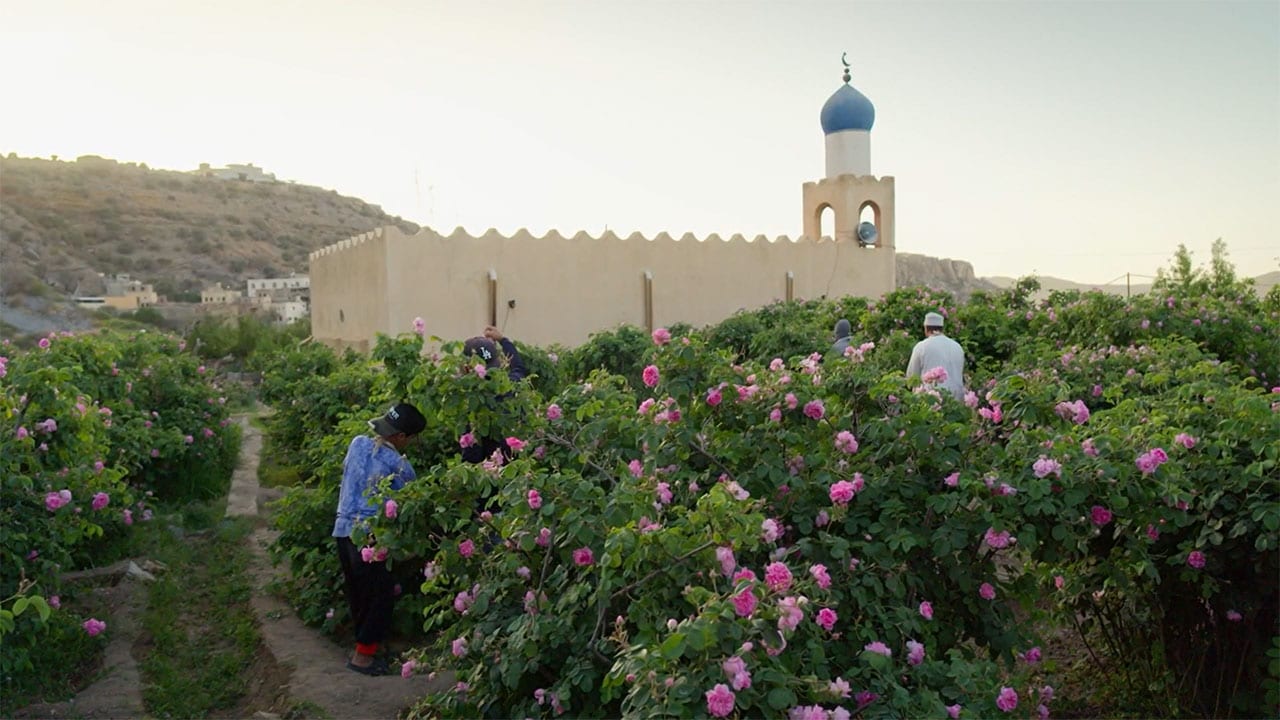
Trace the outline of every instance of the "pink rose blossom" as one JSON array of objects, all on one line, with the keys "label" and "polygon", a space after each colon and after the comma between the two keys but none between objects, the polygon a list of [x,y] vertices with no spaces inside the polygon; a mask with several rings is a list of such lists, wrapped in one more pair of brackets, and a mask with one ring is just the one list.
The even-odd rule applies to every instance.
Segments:
[{"label": "pink rose blossom", "polygon": [[732,548],[726,546],[716,547],[716,556],[721,566],[722,573],[727,577],[731,576],[737,565]]},{"label": "pink rose blossom", "polygon": [[1103,527],[1112,521],[1113,515],[1108,509],[1102,506],[1096,505],[1091,507],[1091,520],[1094,525],[1098,527]]},{"label": "pink rose blossom", "polygon": [[1040,648],[1038,646],[1030,648],[1025,654],[1023,659],[1030,664],[1035,664],[1040,662],[1042,658],[1042,653]]},{"label": "pink rose blossom", "polygon": [[513,437],[507,437],[505,441],[508,447],[514,452],[518,453],[526,447],[527,443],[519,438]]},{"label": "pink rose blossom", "polygon": [[791,586],[793,579],[792,574],[785,564],[780,562],[774,562],[765,567],[765,581],[770,590],[781,592],[787,590]]},{"label": "pink rose blossom", "polygon": [[935,367],[924,372],[921,377],[922,382],[929,384],[947,383],[948,375],[945,369],[941,367]]},{"label": "pink rose blossom", "polygon": [[883,642],[875,641],[865,645],[864,650],[882,655],[886,657],[892,657],[892,650],[886,646]]},{"label": "pink rose blossom", "polygon": [[846,506],[853,498],[856,492],[853,482],[842,480],[831,485],[829,489],[829,498],[838,506]]},{"label": "pink rose blossom", "polygon": [[852,454],[857,452],[859,448],[859,444],[853,434],[848,431],[840,431],[835,438],[835,446],[837,450],[847,454]]},{"label": "pink rose blossom", "polygon": [[837,613],[833,610],[829,608],[821,608],[814,619],[819,625],[829,632],[833,630],[834,626],[838,619]]},{"label": "pink rose blossom", "polygon": [[719,683],[705,693],[706,704],[708,713],[714,717],[727,717],[733,712],[736,697],[733,691],[723,683]]},{"label": "pink rose blossom", "polygon": [[128,509],[124,509],[122,515],[124,524],[128,526],[133,524],[133,520],[132,511]]},{"label": "pink rose blossom", "polygon": [[392,499],[390,499],[385,502],[384,509],[385,517],[395,519],[398,514],[398,505],[396,501]]},{"label": "pink rose blossom", "polygon": [[1196,550],[1189,553],[1186,561],[1189,566],[1197,569],[1201,569],[1205,566],[1206,560],[1205,555],[1200,551]]},{"label": "pink rose blossom", "polygon": [[659,504],[664,505],[670,504],[673,499],[673,493],[671,492],[669,483],[665,482],[658,482],[655,490]]},{"label": "pink rose blossom", "polygon": [[465,638],[457,638],[452,641],[451,647],[451,651],[454,656],[460,658],[466,656],[468,649],[468,644]]},{"label": "pink rose blossom", "polygon": [[60,598],[58,595],[53,595],[48,598],[48,605],[53,609],[60,609],[61,605]]},{"label": "pink rose blossom", "polygon": [[184,442],[187,444],[193,444],[194,442],[194,437],[191,435],[186,435],[184,438]]},{"label": "pink rose blossom", "polygon": [[1013,541],[1009,532],[1005,531],[996,532],[993,527],[987,529],[984,539],[987,545],[994,549],[1002,549],[1009,546]]},{"label": "pink rose blossom", "polygon": [[722,394],[720,388],[713,388],[707,392],[706,399],[707,404],[713,407],[719,406],[722,401]]},{"label": "pink rose blossom", "polygon": [[468,432],[459,437],[459,446],[464,449],[471,447],[477,443],[474,433]]},{"label": "pink rose blossom", "polygon": [[549,528],[544,527],[540,529],[538,537],[536,539],[536,543],[540,546],[545,547],[549,545],[551,538],[551,532]]},{"label": "pink rose blossom", "polygon": [[953,472],[944,478],[943,482],[945,486],[953,488],[958,486],[959,478],[960,476],[958,472]]},{"label": "pink rose blossom", "polygon": [[660,374],[658,368],[654,365],[647,365],[642,372],[642,379],[645,385],[651,388],[656,386],[660,379]]},{"label": "pink rose blossom", "polygon": [[721,666],[726,675],[730,677],[737,674],[747,671],[746,664],[742,658],[737,656],[733,656],[723,661]]},{"label": "pink rose blossom", "polygon": [[771,518],[767,518],[762,523],[762,536],[765,541],[771,543],[776,541],[781,536],[781,531],[777,522]]},{"label": "pink rose blossom", "polygon": [[472,369],[475,375],[483,379],[487,377],[487,368],[485,364],[477,363]]},{"label": "pink rose blossom", "polygon": [[108,494],[104,492],[98,492],[93,497],[91,505],[92,509],[96,511],[101,510],[109,504],[110,499]]},{"label": "pink rose blossom", "polygon": [[1098,457],[1099,453],[1092,438],[1088,438],[1081,443],[1082,450],[1087,456],[1094,457]]},{"label": "pink rose blossom", "polygon": [[468,558],[472,557],[475,551],[475,545],[473,541],[469,539],[465,539],[460,542],[458,547],[460,555],[464,558]]},{"label": "pink rose blossom", "polygon": [[572,556],[573,560],[576,565],[584,567],[594,564],[594,558],[592,550],[588,547],[583,547],[573,551]]},{"label": "pink rose blossom", "polygon": [[403,663],[401,667],[401,676],[406,679],[412,676],[417,666],[417,664],[415,660],[410,659]]},{"label": "pink rose blossom", "polygon": [[651,337],[655,345],[662,346],[670,342],[671,338],[671,334],[668,329],[659,327],[653,331]]},{"label": "pink rose blossom", "polygon": [[[60,492],[50,492],[45,495],[45,505],[46,509],[52,512],[57,510],[66,505],[70,502],[69,492],[64,490]],[[68,493],[65,495],[62,493]]]},{"label": "pink rose blossom", "polygon": [[558,420],[562,417],[562,410],[557,404],[553,403],[546,408],[546,418],[553,421]]},{"label": "pink rose blossom", "polygon": [[527,502],[530,508],[537,511],[542,505],[542,499],[539,493],[536,489],[530,489],[527,494]]},{"label": "pink rose blossom", "polygon": [[907,658],[908,665],[917,666],[924,661],[926,652],[923,644],[913,640],[908,640],[906,646],[908,651]]},{"label": "pink rose blossom", "polygon": [[84,622],[82,626],[85,632],[90,636],[96,636],[103,632],[107,627],[106,623],[95,618],[90,618]]},{"label": "pink rose blossom", "polygon": [[959,704],[954,704],[946,707],[950,720],[958,720],[963,707]]},{"label": "pink rose blossom", "polygon": [[777,624],[779,630],[785,632],[790,632],[795,630],[802,621],[804,617],[804,613],[800,606],[802,598],[793,597],[784,597],[778,603],[780,614]]},{"label": "pink rose blossom", "polygon": [[827,567],[822,564],[814,564],[809,569],[810,574],[821,589],[829,589],[832,583]]},{"label": "pink rose blossom", "polygon": [[808,417],[815,420],[823,419],[825,413],[825,408],[824,403],[820,400],[814,400],[805,404],[803,412]]},{"label": "pink rose blossom", "polygon": [[1243,620],[1242,614],[1233,609],[1232,610],[1228,610],[1225,614],[1227,620],[1233,622],[1239,622]]},{"label": "pink rose blossom", "polygon": [[1179,433],[1175,438],[1174,442],[1182,446],[1186,449],[1190,449],[1194,447],[1198,439],[1186,433]]},{"label": "pink rose blossom", "polygon": [[994,587],[989,583],[983,582],[979,589],[979,593],[982,598],[986,600],[992,600],[995,598],[996,594]]},{"label": "pink rose blossom", "polygon": [[420,336],[424,336],[426,329],[426,325],[425,320],[421,317],[415,317],[412,323],[413,331]]},{"label": "pink rose blossom", "polygon": [[919,614],[927,620],[933,620],[933,609],[932,604],[928,601],[924,601],[919,604]]},{"label": "pink rose blossom", "polygon": [[1034,475],[1038,478],[1043,478],[1051,474],[1061,477],[1061,464],[1057,461],[1044,456],[1040,456],[1033,465]]},{"label": "pink rose blossom", "polygon": [[798,405],[798,398],[792,393],[787,393],[784,397],[784,402],[788,410],[794,410]]},{"label": "pink rose blossom", "polygon": [[757,605],[758,601],[751,588],[748,587],[731,597],[731,600],[734,606],[736,614],[740,617],[751,617]]},{"label": "pink rose blossom", "polygon": [[1005,712],[1009,712],[1017,708],[1018,698],[1016,691],[1009,687],[1003,687],[998,696],[996,702],[998,708]]}]

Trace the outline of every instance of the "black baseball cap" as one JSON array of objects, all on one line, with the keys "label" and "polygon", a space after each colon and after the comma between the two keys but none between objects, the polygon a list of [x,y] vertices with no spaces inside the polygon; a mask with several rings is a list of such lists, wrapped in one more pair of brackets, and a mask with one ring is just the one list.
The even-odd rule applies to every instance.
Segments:
[{"label": "black baseball cap", "polygon": [[379,435],[385,437],[401,433],[412,436],[422,432],[426,424],[426,420],[420,411],[413,405],[406,403],[399,403],[390,408],[385,414],[367,422],[372,430]]},{"label": "black baseball cap", "polygon": [[488,368],[494,368],[498,366],[500,361],[499,356],[499,350],[493,341],[487,338],[478,336],[467,339],[464,344],[463,351],[465,355],[478,357],[482,359]]}]

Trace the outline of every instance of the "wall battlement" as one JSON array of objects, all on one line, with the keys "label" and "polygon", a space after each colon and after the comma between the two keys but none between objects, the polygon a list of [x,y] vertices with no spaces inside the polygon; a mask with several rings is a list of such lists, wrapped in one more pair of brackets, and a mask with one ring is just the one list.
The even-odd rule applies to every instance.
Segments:
[{"label": "wall battlement", "polygon": [[322,247],[309,253],[309,260],[314,261],[323,256],[355,248],[371,240],[382,239],[388,229],[396,229],[392,226],[384,226],[350,237],[327,246]]},{"label": "wall battlement", "polygon": [[810,181],[802,184],[803,188],[842,185],[848,185],[868,187],[887,185],[892,186],[895,182],[895,176],[884,176],[844,174],[831,178],[824,178],[817,181]]},{"label": "wall battlement", "polygon": [[750,237],[740,233],[724,236],[715,232],[702,237],[689,232],[676,235],[663,231],[649,237],[638,231],[623,236],[608,230],[596,236],[582,230],[568,236],[552,228],[542,235],[537,235],[523,227],[508,235],[492,227],[477,236],[460,225],[446,235],[428,227],[422,227],[416,234],[406,235],[394,226],[384,226],[343,240],[313,251],[308,257],[313,261],[328,255],[356,248],[372,240],[390,239],[419,240],[447,240],[451,242],[471,242],[531,243],[571,241],[577,243],[632,243],[713,244],[720,243],[734,245],[801,245],[833,242],[830,237],[811,238],[805,235],[793,237],[786,235],[770,237],[761,233]]}]

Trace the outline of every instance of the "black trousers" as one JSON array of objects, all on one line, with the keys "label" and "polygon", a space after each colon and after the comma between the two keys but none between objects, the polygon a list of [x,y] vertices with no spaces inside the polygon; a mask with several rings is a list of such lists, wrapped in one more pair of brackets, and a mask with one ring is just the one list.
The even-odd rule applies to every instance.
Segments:
[{"label": "black trousers", "polygon": [[362,644],[381,643],[389,633],[395,598],[393,590],[394,581],[384,562],[364,563],[359,550],[347,537],[337,538],[337,550],[344,577],[344,587],[355,632],[355,641]]}]

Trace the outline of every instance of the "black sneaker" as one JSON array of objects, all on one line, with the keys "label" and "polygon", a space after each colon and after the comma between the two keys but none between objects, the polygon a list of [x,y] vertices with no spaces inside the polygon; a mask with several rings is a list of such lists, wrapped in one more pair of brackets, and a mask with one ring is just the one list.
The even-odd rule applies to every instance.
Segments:
[{"label": "black sneaker", "polygon": [[375,659],[369,666],[360,666],[349,661],[347,664],[347,669],[366,675],[373,676],[381,676],[389,674],[389,667],[387,661],[380,659]]}]

